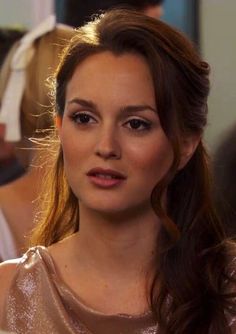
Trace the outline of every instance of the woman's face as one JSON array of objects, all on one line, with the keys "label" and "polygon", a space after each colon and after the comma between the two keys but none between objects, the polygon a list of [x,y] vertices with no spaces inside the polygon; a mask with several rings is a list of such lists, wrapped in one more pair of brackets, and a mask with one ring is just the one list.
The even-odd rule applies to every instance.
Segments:
[{"label": "woman's face", "polygon": [[67,86],[65,109],[59,133],[63,151],[65,171],[70,185],[80,204],[90,209],[106,213],[131,212],[141,208],[151,210],[150,197],[153,189],[168,171],[173,161],[173,152],[170,144],[160,124],[156,108],[153,83],[148,65],[142,57],[134,54],[126,54],[117,56],[109,52],[104,52],[89,57],[78,66]]}]

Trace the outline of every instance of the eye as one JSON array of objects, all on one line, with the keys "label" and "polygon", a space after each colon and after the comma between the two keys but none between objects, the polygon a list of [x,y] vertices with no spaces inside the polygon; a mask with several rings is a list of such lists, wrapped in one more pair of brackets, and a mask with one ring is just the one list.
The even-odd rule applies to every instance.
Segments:
[{"label": "eye", "polygon": [[75,123],[80,124],[90,124],[95,122],[95,120],[92,116],[87,113],[83,112],[77,112],[70,116],[70,117]]},{"label": "eye", "polygon": [[151,128],[151,123],[145,121],[137,118],[133,118],[135,119],[132,119],[125,123],[125,124],[129,124],[128,126],[131,130],[135,130],[139,131],[148,130]]}]

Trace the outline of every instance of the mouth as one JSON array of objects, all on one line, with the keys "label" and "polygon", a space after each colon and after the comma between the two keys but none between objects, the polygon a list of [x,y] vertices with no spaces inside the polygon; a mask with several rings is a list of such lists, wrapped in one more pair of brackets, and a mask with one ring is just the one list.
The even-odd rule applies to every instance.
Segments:
[{"label": "mouth", "polygon": [[104,188],[108,188],[120,185],[126,178],[123,174],[117,171],[109,169],[95,168],[93,169],[91,169],[87,174],[91,182],[97,186]]}]

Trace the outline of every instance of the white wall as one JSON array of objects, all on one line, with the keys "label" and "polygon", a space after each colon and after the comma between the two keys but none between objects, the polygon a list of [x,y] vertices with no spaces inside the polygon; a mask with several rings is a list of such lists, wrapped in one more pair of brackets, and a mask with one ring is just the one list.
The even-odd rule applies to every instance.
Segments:
[{"label": "white wall", "polygon": [[206,140],[212,150],[216,147],[222,136],[231,124],[236,123],[236,0],[201,0],[200,17],[200,24],[201,46],[204,58],[210,63],[212,71],[211,75],[212,87],[209,102],[209,125],[206,134]]},{"label": "white wall", "polygon": [[54,0],[0,0],[0,26],[12,26],[28,28],[32,28],[40,22],[51,13],[54,11]]}]

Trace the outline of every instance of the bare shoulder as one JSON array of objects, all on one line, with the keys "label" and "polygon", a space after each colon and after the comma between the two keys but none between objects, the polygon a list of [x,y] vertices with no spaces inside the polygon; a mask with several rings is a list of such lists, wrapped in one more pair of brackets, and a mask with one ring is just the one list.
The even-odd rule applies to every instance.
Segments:
[{"label": "bare shoulder", "polygon": [[66,259],[71,259],[71,250],[73,247],[73,240],[75,236],[78,233],[74,233],[76,234],[71,235],[60,241],[55,243],[48,247],[48,251],[56,264],[60,265],[65,262]]},{"label": "bare shoulder", "polygon": [[11,260],[0,263],[0,313],[1,315],[4,307],[4,303],[9,289],[16,272],[17,266],[19,262],[19,259],[13,259],[15,260]]}]

